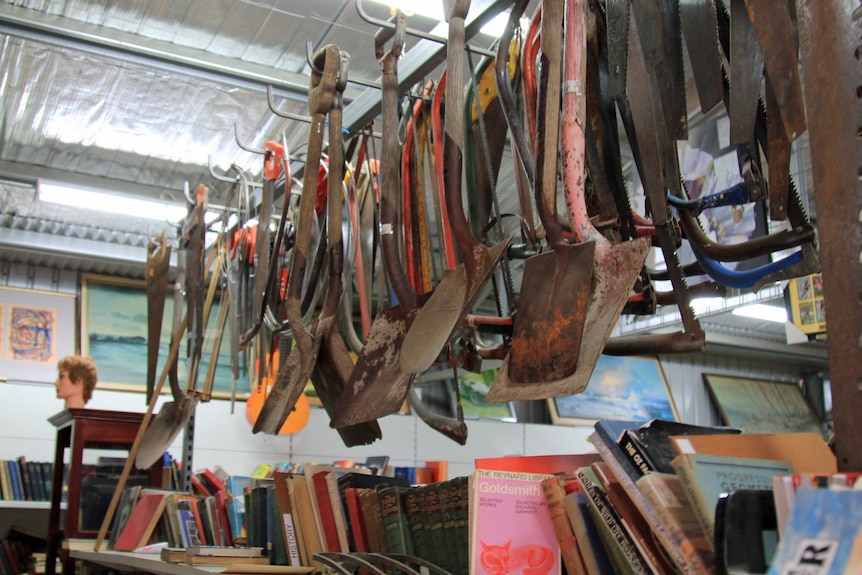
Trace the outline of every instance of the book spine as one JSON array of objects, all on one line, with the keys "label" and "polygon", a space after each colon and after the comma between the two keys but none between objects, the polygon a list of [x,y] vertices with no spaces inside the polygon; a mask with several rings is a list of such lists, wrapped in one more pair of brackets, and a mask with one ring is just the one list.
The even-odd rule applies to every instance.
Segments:
[{"label": "book spine", "polygon": [[326,481],[325,472],[319,472],[312,476],[311,480],[314,488],[314,495],[316,498],[318,511],[323,530],[325,551],[336,552],[342,551],[338,534],[333,507],[330,497],[329,489]]},{"label": "book spine", "polygon": [[704,569],[695,573],[712,573],[714,554],[707,541],[691,507],[688,503],[676,475],[653,473],[639,480],[637,486],[657,513],[659,520],[677,543],[677,548],[689,560],[690,566],[704,564]]},{"label": "book spine", "polygon": [[336,474],[332,472],[327,472],[325,476],[329,499],[338,538],[339,549],[343,552],[349,552],[350,548],[350,544],[347,529],[347,522],[345,516],[345,511],[337,480]]},{"label": "book spine", "polygon": [[25,497],[23,489],[23,485],[20,474],[18,462],[15,459],[7,461],[9,468],[10,481],[13,493],[14,500],[20,501],[25,500]]},{"label": "book spine", "polygon": [[567,516],[579,548],[585,569],[588,575],[602,575],[612,572],[611,562],[589,509],[588,497],[582,491],[575,491],[564,496],[563,501]]},{"label": "book spine", "polygon": [[425,500],[425,510],[426,532],[429,548],[430,560],[437,565],[442,567],[446,562],[447,551],[444,524],[438,488],[436,483],[432,483],[427,486],[423,487]]},{"label": "book spine", "polygon": [[655,510],[645,497],[638,489],[631,477],[630,472],[617,456],[618,450],[613,450],[608,446],[600,433],[594,433],[588,439],[594,446],[611,471],[617,478],[635,505],[650,525],[654,533],[679,569],[684,573],[708,572],[705,565],[690,566],[689,562],[679,549],[678,543],[661,523]]},{"label": "book spine", "polygon": [[641,443],[633,438],[634,432],[628,429],[622,436],[618,443],[623,453],[628,459],[633,467],[639,471],[641,475],[645,475],[656,470],[656,466],[652,461],[650,456],[642,447]]},{"label": "book spine", "polygon": [[[288,529],[292,526],[295,542],[295,553],[292,549],[292,544],[288,541],[288,550],[291,556],[292,564],[298,566],[307,566],[310,564],[306,557],[306,550],[304,537],[297,504],[296,489],[297,477],[289,472],[284,482],[288,492],[288,514],[289,518],[285,516],[285,528]],[[294,559],[298,559],[296,563],[293,563]]]},{"label": "book spine", "polygon": [[470,551],[469,526],[469,478],[465,476],[453,478],[452,502],[454,517],[454,524],[456,536],[457,551],[457,555],[460,567],[460,572],[466,574],[469,572],[469,555]]},{"label": "book spine", "polygon": [[715,527],[713,517],[713,510],[709,509],[708,503],[703,496],[697,483],[693,469],[688,465],[684,457],[679,457],[672,460],[671,464],[675,471],[684,492],[698,522],[705,535],[711,549],[715,550]]},{"label": "book spine", "polygon": [[542,489],[560,546],[563,561],[568,575],[584,575],[584,571],[581,557],[576,540],[563,503],[563,491],[556,476],[542,481]]},{"label": "book spine", "polygon": [[34,486],[30,476],[30,471],[26,459],[22,456],[17,459],[17,463],[22,484],[24,500],[31,501],[35,500],[36,498],[34,494]]},{"label": "book spine", "polygon": [[598,518],[604,523],[613,541],[609,541],[609,546],[619,548],[624,561],[636,575],[647,575],[649,571],[644,564],[642,558],[633,542],[620,523],[620,519],[615,511],[608,503],[605,495],[597,484],[594,475],[585,468],[580,468],[577,473],[578,479]]},{"label": "book spine", "polygon": [[9,482],[8,467],[8,463],[4,460],[0,460],[0,497],[4,500],[13,500],[14,496]]},{"label": "book spine", "polygon": [[345,501],[348,509],[349,527],[352,544],[351,551],[363,553],[370,552],[368,539],[368,535],[365,529],[364,520],[358,488],[351,487],[344,490]]},{"label": "book spine", "polygon": [[360,491],[359,496],[363,516],[363,520],[368,538],[368,544],[371,552],[388,553],[388,545],[386,540],[379,503],[379,498],[376,489],[368,488]]},{"label": "book spine", "polygon": [[412,554],[412,546],[409,537],[406,517],[404,513],[400,495],[400,488],[392,486],[378,489],[378,496],[382,520],[387,542],[389,553]]},{"label": "book spine", "polygon": [[410,487],[405,490],[402,495],[409,530],[413,547],[414,555],[423,559],[431,560],[430,547],[425,529],[425,523],[424,519],[425,509],[425,501],[424,492],[418,487]]}]

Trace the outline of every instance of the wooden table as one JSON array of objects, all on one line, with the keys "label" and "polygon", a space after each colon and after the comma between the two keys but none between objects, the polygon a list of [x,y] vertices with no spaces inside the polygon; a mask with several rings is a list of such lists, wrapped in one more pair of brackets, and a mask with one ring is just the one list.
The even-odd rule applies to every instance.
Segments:
[{"label": "wooden table", "polygon": [[[63,575],[74,575],[74,560],[69,553],[58,549],[59,542],[64,538],[97,538],[98,531],[82,531],[79,520],[81,509],[80,492],[83,473],[83,454],[85,449],[131,449],[143,419],[144,413],[126,412],[80,408],[61,411],[48,419],[57,429],[48,530],[46,575],[55,575],[56,559],[59,553],[63,562]],[[66,447],[70,449],[67,498],[65,519],[61,524],[60,515],[64,473],[64,456]],[[162,487],[161,461],[153,466],[150,476],[151,486]]]}]

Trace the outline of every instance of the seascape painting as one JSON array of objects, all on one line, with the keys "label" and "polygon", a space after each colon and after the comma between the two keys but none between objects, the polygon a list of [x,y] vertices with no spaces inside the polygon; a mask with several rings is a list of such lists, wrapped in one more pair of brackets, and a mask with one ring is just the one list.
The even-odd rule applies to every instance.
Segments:
[{"label": "seascape painting", "polygon": [[622,357],[601,355],[586,389],[580,394],[549,399],[548,403],[553,423],[565,425],[592,425],[597,419],[625,420],[645,422],[655,418],[678,420],[678,415],[658,358],[648,357]]},{"label": "seascape painting", "polygon": [[[144,282],[100,282],[90,277],[86,282],[84,307],[85,313],[82,322],[82,345],[84,354],[92,356],[98,365],[100,387],[141,391],[145,390],[147,367],[147,299]],[[229,398],[232,382],[231,369],[227,338],[223,339],[217,363],[213,387],[213,397]],[[214,325],[219,313],[219,302],[213,302],[208,327],[205,333],[202,356],[197,381],[197,389],[202,391],[210,359],[215,331]],[[161,372],[170,349],[173,308],[173,298],[169,292],[165,305],[160,339],[157,378]],[[249,388],[248,378],[242,374],[237,385],[237,396],[243,398],[247,396]],[[182,348],[180,352],[179,375],[181,389],[185,389],[187,376]],[[163,392],[170,389],[165,381]]]},{"label": "seascape painting", "polygon": [[797,382],[762,380],[742,377],[711,374],[703,374],[703,378],[710,395],[716,406],[724,424],[740,428],[746,433],[812,432],[823,435],[825,430],[803,394]]}]

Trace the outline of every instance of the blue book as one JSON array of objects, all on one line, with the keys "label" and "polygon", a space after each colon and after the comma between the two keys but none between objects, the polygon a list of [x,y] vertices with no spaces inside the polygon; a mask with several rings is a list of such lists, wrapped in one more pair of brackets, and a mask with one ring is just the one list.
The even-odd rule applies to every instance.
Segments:
[{"label": "blue book", "polygon": [[24,492],[23,483],[20,471],[18,460],[9,460],[6,462],[8,466],[10,481],[13,492],[14,500],[21,501],[26,499]]},{"label": "blue book", "polygon": [[251,476],[231,475],[225,482],[227,489],[229,497],[240,498],[243,496],[246,487],[251,487]]},{"label": "blue book", "polygon": [[799,487],[793,510],[769,570],[768,575],[840,575],[846,573],[859,573],[862,569],[862,490],[842,490]]}]

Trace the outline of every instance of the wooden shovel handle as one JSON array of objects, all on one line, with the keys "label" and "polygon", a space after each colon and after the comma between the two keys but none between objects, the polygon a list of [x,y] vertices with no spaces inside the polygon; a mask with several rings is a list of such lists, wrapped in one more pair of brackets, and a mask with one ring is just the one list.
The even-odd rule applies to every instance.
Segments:
[{"label": "wooden shovel handle", "polygon": [[183,332],[185,332],[187,323],[187,317],[183,317],[179,327],[173,338],[168,357],[157,382],[142,421],[132,445],[127,459],[99,531],[93,548],[98,553],[105,538],[117,507],[121,495],[136,457],[142,439],[149,425],[154,409],[171,366],[176,361]]}]

